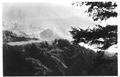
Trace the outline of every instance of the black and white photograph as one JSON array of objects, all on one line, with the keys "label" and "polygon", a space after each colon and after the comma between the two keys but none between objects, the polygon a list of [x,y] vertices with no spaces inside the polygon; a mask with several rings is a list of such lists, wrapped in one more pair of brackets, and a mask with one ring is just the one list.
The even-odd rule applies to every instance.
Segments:
[{"label": "black and white photograph", "polygon": [[114,1],[97,1],[63,0],[40,0],[40,2],[6,2],[2,3],[2,38],[3,66],[3,76],[118,76],[118,2]]}]

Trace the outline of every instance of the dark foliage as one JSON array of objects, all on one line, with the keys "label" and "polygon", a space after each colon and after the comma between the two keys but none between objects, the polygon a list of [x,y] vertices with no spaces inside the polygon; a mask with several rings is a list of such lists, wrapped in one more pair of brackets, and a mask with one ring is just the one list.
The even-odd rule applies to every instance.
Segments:
[{"label": "dark foliage", "polygon": [[95,21],[97,21],[98,19],[102,20],[106,20],[111,17],[117,17],[117,12],[114,10],[117,6],[117,4],[109,1],[110,2],[81,2],[83,3],[79,2],[73,3],[73,5],[78,5],[76,6],[83,5],[89,6],[88,10],[86,11],[90,17],[91,15],[93,19]]},{"label": "dark foliage", "polygon": [[[117,44],[117,25],[108,25],[105,27],[103,27],[99,25],[96,26],[99,28],[89,29],[84,30],[82,29],[72,28],[72,31],[69,32],[72,34],[74,41],[73,42],[77,44],[78,43],[82,42],[92,44],[102,44],[103,46],[98,48],[102,49],[106,49],[115,44]],[[99,40],[99,39],[103,39],[104,40]]]},{"label": "dark foliage", "polygon": [[[12,76],[25,75],[25,76],[28,75],[33,75],[34,74],[33,65],[29,63],[25,60],[25,55],[24,57],[22,50],[21,52],[21,47],[19,47],[15,46],[15,47],[4,44],[3,47],[3,69],[4,67],[3,71],[5,76]],[[29,71],[30,70],[32,71]]]},{"label": "dark foliage", "polygon": [[117,55],[116,55],[112,57],[107,57],[104,53],[99,51],[100,52],[95,53],[94,51],[90,50],[78,45],[75,45],[66,40],[62,39],[58,39],[60,40],[56,40],[51,43],[45,42],[28,44],[26,45],[12,46],[5,44],[3,46],[3,54],[4,76],[16,76],[14,75],[21,76],[60,76],[75,76],[79,75],[81,76],[100,75],[117,75]]},{"label": "dark foliage", "polygon": [[[76,44],[82,42],[92,44],[97,44],[95,45],[101,44],[104,46],[100,47],[97,48],[104,50],[115,44],[117,44],[117,25],[107,25],[104,27],[101,26],[103,25],[95,25],[99,28],[89,29],[84,30],[82,29],[72,28],[72,31],[69,32],[72,34],[74,41],[72,41]],[[73,3],[73,5],[81,6],[86,5],[84,6],[89,6],[86,12],[92,17],[94,21],[97,21],[99,18],[102,22],[102,20],[106,20],[110,18],[111,17],[117,17],[117,11],[116,13],[115,9],[117,6],[118,5],[114,2],[110,2],[111,1],[107,2],[81,2],[83,3],[79,2]],[[100,40],[101,38],[102,40],[102,41]]]}]

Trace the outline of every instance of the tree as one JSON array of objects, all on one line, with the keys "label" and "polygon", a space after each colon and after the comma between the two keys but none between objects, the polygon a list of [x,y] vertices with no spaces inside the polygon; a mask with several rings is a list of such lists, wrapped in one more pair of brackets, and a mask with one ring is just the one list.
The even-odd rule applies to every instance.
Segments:
[{"label": "tree", "polygon": [[[103,46],[98,48],[102,49],[106,49],[115,44],[117,44],[117,25],[108,25],[105,27],[103,27],[99,25],[96,25],[100,28],[88,29],[85,30],[81,29],[72,28],[73,30],[69,32],[73,35],[74,42],[73,40],[73,42],[77,44],[78,43],[82,42],[92,44],[103,44]],[[102,39],[102,40],[99,39],[103,38]]]},{"label": "tree", "polygon": [[[103,49],[104,50],[115,44],[117,44],[117,25],[107,25],[104,27],[101,25],[99,24],[95,26],[98,28],[88,29],[84,30],[80,28],[79,29],[75,28],[72,27],[72,31],[69,32],[72,34],[74,41],[73,39],[73,43],[77,44],[81,42],[92,44],[102,44],[102,47],[98,47],[99,49]],[[116,3],[108,2],[85,2],[79,3],[81,2],[77,2],[72,4],[74,5],[76,4],[77,6],[80,5],[82,6],[83,5],[89,6],[88,10],[86,11],[90,17],[93,17],[91,18],[95,21],[101,20],[101,21],[109,19],[111,17],[117,17],[117,11],[116,13],[115,9],[117,6],[117,4]],[[103,40],[100,40],[101,39]]]},{"label": "tree", "polygon": [[79,3],[81,2],[77,2],[72,4],[73,5],[78,5],[76,6],[82,5],[80,6],[84,5],[89,6],[88,10],[84,11],[87,12],[89,16],[92,16],[93,20],[96,21],[99,19],[102,20],[106,20],[111,17],[117,17],[117,11],[116,13],[115,9],[117,6],[117,4],[112,2],[85,2]]}]

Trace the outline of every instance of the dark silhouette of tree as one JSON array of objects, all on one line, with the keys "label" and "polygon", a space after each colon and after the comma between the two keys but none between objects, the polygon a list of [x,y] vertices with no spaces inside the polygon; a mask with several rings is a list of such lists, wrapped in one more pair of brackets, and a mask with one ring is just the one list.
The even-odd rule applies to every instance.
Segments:
[{"label": "dark silhouette of tree", "polygon": [[[100,44],[104,45],[101,47],[97,47],[100,49],[104,49],[104,50],[115,44],[117,44],[117,25],[107,25],[104,27],[101,26],[103,25],[96,25],[97,28],[89,29],[84,30],[80,28],[79,29],[77,28],[73,28],[72,26],[72,31],[69,32],[72,34],[74,41],[72,41],[76,44],[80,43],[81,42],[92,44]],[[117,13],[118,12],[114,11],[117,6],[117,4],[116,3],[108,2],[85,2],[79,3],[81,2],[77,2],[72,4],[75,5],[76,3],[77,7],[79,4],[80,6],[84,5],[89,6],[87,11],[86,11],[90,17],[92,17],[94,21],[95,21],[102,20],[100,21],[106,20],[111,17],[117,17]],[[103,40],[100,40],[101,39]]]},{"label": "dark silhouette of tree", "polygon": [[[106,49],[115,44],[117,44],[117,25],[108,25],[105,27],[103,27],[99,25],[98,26],[97,24],[98,28],[90,29],[83,30],[83,29],[72,28],[73,30],[69,32],[73,35],[73,37],[74,41],[72,41],[76,44],[82,42],[92,44],[100,44],[104,45],[101,47],[97,47],[101,49]],[[101,37],[102,40],[100,40]]]},{"label": "dark silhouette of tree", "polygon": [[114,2],[115,3],[111,2],[81,2],[83,3],[79,2],[76,2],[71,5],[81,6],[84,5],[89,6],[88,10],[84,11],[87,12],[89,16],[92,16],[93,20],[96,21],[99,19],[102,20],[106,20],[111,17],[117,17],[117,11],[116,13],[115,9],[117,6],[118,5]]}]

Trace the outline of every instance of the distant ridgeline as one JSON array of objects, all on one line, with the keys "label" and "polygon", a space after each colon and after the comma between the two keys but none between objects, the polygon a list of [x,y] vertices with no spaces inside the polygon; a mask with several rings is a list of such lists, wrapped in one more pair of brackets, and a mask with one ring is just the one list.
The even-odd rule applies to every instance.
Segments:
[{"label": "distant ridgeline", "polygon": [[11,31],[5,30],[3,30],[3,43],[7,42],[11,42],[22,41],[35,40],[37,40],[37,38],[31,38],[27,36],[19,35],[18,35],[15,33]]}]

